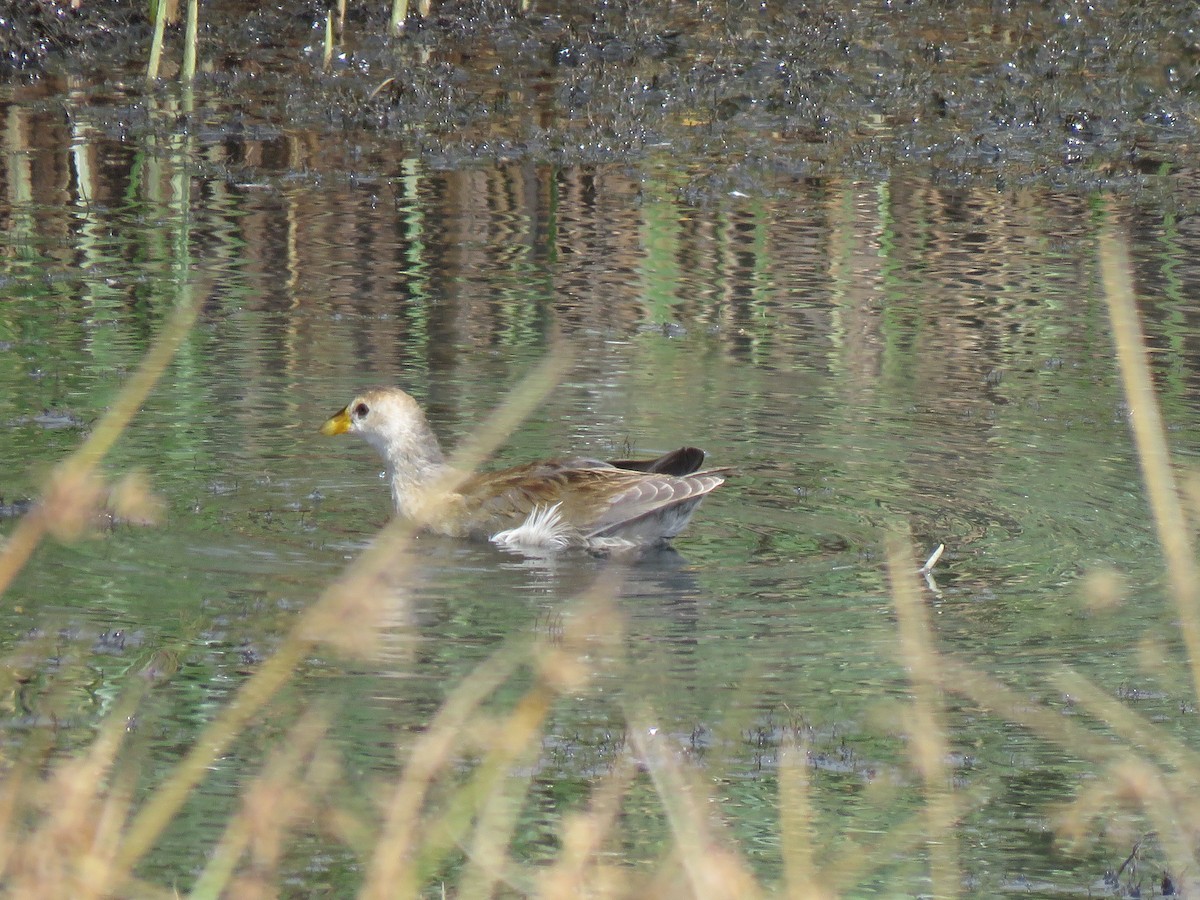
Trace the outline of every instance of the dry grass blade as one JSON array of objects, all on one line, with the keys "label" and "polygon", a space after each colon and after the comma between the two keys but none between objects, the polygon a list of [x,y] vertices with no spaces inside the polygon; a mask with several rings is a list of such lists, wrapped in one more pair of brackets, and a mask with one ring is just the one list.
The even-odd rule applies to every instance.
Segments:
[{"label": "dry grass blade", "polygon": [[780,820],[782,852],[788,896],[819,899],[834,896],[823,883],[817,868],[813,850],[816,842],[816,831],[809,789],[807,749],[804,745],[781,748],[779,763]]},{"label": "dry grass blade", "polygon": [[197,64],[198,42],[198,14],[199,0],[188,0],[185,34],[184,52],[180,75],[181,81],[186,84],[190,84],[194,79]]},{"label": "dry grass blade", "polygon": [[152,348],[83,444],[50,474],[45,499],[20,521],[0,551],[0,594],[4,593],[47,532],[65,522],[71,522],[87,512],[87,503],[96,496],[95,470],[148,396],[176,353],[194,322],[197,307],[188,288],[183,294]]},{"label": "dry grass blade", "polygon": [[[459,896],[466,898],[493,896],[497,883],[507,880],[508,860],[506,850],[516,823],[520,799],[526,791],[540,745],[539,736],[556,694],[545,682],[540,682],[527,692],[510,715],[494,731],[495,740],[466,787],[459,791],[452,806],[459,809],[446,813],[446,825],[432,829],[454,837],[455,843],[471,818],[475,821],[474,838],[467,852],[468,865],[460,881]],[[417,868],[418,877],[438,860],[424,852]]]},{"label": "dry grass blade", "polygon": [[518,389],[510,392],[504,403],[477,429],[457,447],[450,461],[450,468],[454,473],[443,483],[438,485],[436,490],[446,492],[456,490],[507,438],[519,424],[527,418],[540,406],[551,391],[561,382],[573,357],[568,345],[560,341],[532,371],[526,375]]},{"label": "dry grass blade", "polygon": [[[438,863],[450,848],[460,843],[472,821],[476,821],[476,838],[461,892],[463,896],[490,895],[495,882],[504,878],[507,860],[504,853],[515,823],[515,793],[526,788],[528,779],[511,779],[510,774],[523,759],[531,766],[541,728],[554,698],[565,689],[579,687],[586,678],[576,662],[597,633],[607,641],[616,641],[621,631],[609,609],[618,584],[614,579],[602,579],[570,620],[560,648],[536,650],[531,657],[539,663],[539,680],[501,723],[482,722],[477,712],[484,701],[531,656],[528,646],[512,644],[483,663],[451,694],[427,730],[410,751],[407,764],[386,811],[385,820],[361,895],[366,898],[415,895],[426,873]],[[472,740],[470,734],[483,734],[490,746],[468,784],[456,792],[436,820],[420,814],[432,785]]]},{"label": "dry grass blade", "polygon": [[[874,871],[898,859],[907,859],[928,841],[929,811],[925,809],[898,823],[890,825],[868,845],[844,838],[839,842],[837,850],[821,869],[821,881],[830,895],[839,896],[850,893]],[[986,791],[978,789],[959,792],[956,805],[960,815],[983,807],[989,797]],[[939,833],[951,827],[952,823],[939,823]]]},{"label": "dry grass blade", "polygon": [[687,777],[678,762],[664,747],[661,741],[649,739],[650,730],[644,717],[631,718],[629,739],[632,750],[643,760],[663,807],[674,838],[675,853],[687,884],[687,896],[716,900],[726,897],[744,900],[760,896],[762,891],[739,856],[714,834],[710,811],[712,807],[707,791],[697,779]]},{"label": "dry grass blade", "polygon": [[332,61],[334,44],[334,10],[331,8],[326,10],[326,17],[324,33],[322,60],[322,70],[326,72],[330,70]]},{"label": "dry grass blade", "polygon": [[1069,839],[1080,840],[1097,832],[1088,824],[1096,819],[1105,823],[1101,831],[1120,833],[1113,820],[1113,811],[1136,805],[1154,825],[1156,838],[1166,851],[1167,861],[1173,873],[1178,896],[1195,896],[1200,884],[1194,873],[1196,860],[1193,848],[1197,835],[1193,826],[1195,809],[1184,810],[1188,795],[1180,791],[1160,769],[1131,755],[1103,771],[1101,778],[1085,786],[1077,798],[1057,817],[1060,834]]},{"label": "dry grass blade", "polygon": [[389,898],[393,896],[412,896],[416,890],[416,877],[412,867],[419,833],[425,826],[420,815],[428,790],[444,767],[452,760],[464,729],[481,704],[518,669],[525,657],[525,648],[514,643],[494,654],[471,673],[454,691],[442,706],[428,728],[412,747],[408,762],[385,809],[385,817],[360,897],[365,898]]},{"label": "dry grass blade", "polygon": [[409,4],[408,0],[393,0],[389,24],[389,29],[391,34],[396,35],[402,33],[405,27],[408,11]]},{"label": "dry grass blade", "polygon": [[561,827],[562,851],[557,862],[540,876],[537,894],[546,900],[573,900],[586,894],[603,897],[625,895],[627,873],[601,866],[597,858],[605,842],[611,835],[622,807],[622,801],[636,773],[636,767],[626,753],[618,759],[613,769],[592,792],[590,807],[587,812],[566,819]]},{"label": "dry grass blade", "polygon": [[[1187,832],[1187,822],[1196,820],[1177,811],[1176,806],[1182,798],[1195,795],[1196,783],[1188,779],[1181,789],[1173,790],[1157,768],[1115,740],[1106,739],[1065,719],[1060,713],[1018,695],[1005,686],[948,658],[942,658],[942,667],[946,686],[992,709],[1010,721],[1029,728],[1041,737],[1103,768],[1106,776],[1085,790],[1060,819],[1060,827],[1067,836],[1077,838],[1085,833],[1084,824],[1092,818],[1110,815],[1112,809],[1133,799],[1163,830],[1169,857],[1177,876],[1181,878],[1194,867],[1194,861],[1181,836]],[[1068,679],[1067,685],[1099,710],[1121,730],[1137,727],[1127,714],[1120,714],[1110,701],[1103,701],[1079,679]],[[1184,758],[1168,747],[1167,753],[1179,759]]]},{"label": "dry grass blade", "polygon": [[[461,882],[460,895],[464,897],[492,897],[498,881],[505,879],[508,861],[506,850],[516,826],[520,795],[525,795],[541,747],[539,738],[553,702],[563,690],[578,690],[591,675],[578,664],[597,634],[611,646],[623,631],[611,611],[620,583],[619,578],[601,575],[592,591],[583,599],[578,614],[569,617],[560,647],[539,647],[534,658],[538,665],[538,682],[525,695],[497,732],[498,739],[484,760],[475,779],[479,788],[472,792],[483,799],[478,805],[474,840],[468,854],[469,864]],[[513,774],[518,771],[527,773],[519,777]]]},{"label": "dry grass blade", "polygon": [[957,844],[953,831],[956,809],[946,762],[949,752],[939,709],[940,684],[936,655],[932,645],[928,620],[915,583],[908,573],[914,570],[907,542],[892,534],[888,541],[888,560],[892,591],[898,618],[901,660],[910,671],[914,694],[913,723],[909,730],[911,756],[924,781],[932,882],[935,896],[943,897],[958,896],[960,883]]},{"label": "dry grass blade", "polygon": [[[83,755],[57,764],[48,779],[39,783],[29,778],[18,804],[32,802],[37,823],[27,835],[20,826],[21,814],[8,818],[3,841],[13,850],[3,871],[6,894],[17,897],[58,896],[78,898],[105,897],[112,892],[111,859],[116,855],[128,812],[131,787],[127,778],[113,777],[113,769],[125,740],[127,722],[141,699],[142,691],[131,691],[122,699]],[[5,789],[13,792],[22,786],[22,777],[12,776]]]},{"label": "dry grass blade", "polygon": [[1110,228],[1101,233],[1099,244],[1100,266],[1124,390],[1130,408],[1133,433],[1160,544],[1163,549],[1174,600],[1191,667],[1194,696],[1200,700],[1200,576],[1171,462],[1163,424],[1150,372],[1143,335],[1136,308],[1131,262],[1126,241]]},{"label": "dry grass blade", "polygon": [[[302,816],[309,818],[313,795],[326,786],[312,781],[312,767],[304,774],[305,764],[318,748],[328,729],[327,716],[311,711],[291,728],[287,740],[282,742],[259,776],[242,791],[242,809],[227,822],[223,834],[190,895],[197,900],[227,895],[239,859],[249,850],[253,852],[255,878],[261,880],[263,871],[277,868],[279,851],[287,828]],[[270,885],[260,885],[267,894],[272,893]],[[245,885],[235,894],[248,892]],[[305,790],[296,790],[301,782]]]},{"label": "dry grass blade", "polygon": [[312,644],[293,631],[275,654],[266,661],[235,697],[202,732],[193,747],[163,783],[157,786],[146,803],[135,816],[114,863],[114,883],[119,885],[155,841],[183,804],[188,795],[207,773],[212,762],[245,727],[247,723],[290,678]]},{"label": "dry grass blade", "polygon": [[147,83],[152,83],[157,80],[159,74],[167,15],[166,10],[167,0],[159,0],[155,7],[154,28],[147,67],[146,78]]},{"label": "dry grass blade", "polygon": [[1064,670],[1054,675],[1054,682],[1080,706],[1102,721],[1132,746],[1148,757],[1158,757],[1166,765],[1186,776],[1194,786],[1194,791],[1200,791],[1200,754],[1162,728],[1158,727],[1099,689],[1084,677],[1070,670]]},{"label": "dry grass blade", "polygon": [[998,681],[959,662],[949,655],[940,658],[942,682],[945,689],[968,697],[981,707],[1010,722],[1028,729],[1043,739],[1067,749],[1080,758],[1104,765],[1127,757],[1127,751],[1115,742],[1098,740],[1095,733],[1064,717],[1061,712],[1044,706]]},{"label": "dry grass blade", "polygon": [[1076,700],[1077,704],[1104,722],[1140,752],[1160,757],[1177,772],[1168,775],[1147,758],[1138,758],[1131,752],[1109,765],[1104,776],[1087,785],[1060,817],[1060,831],[1076,841],[1088,834],[1087,823],[1095,818],[1110,820],[1113,809],[1135,802],[1155,824],[1159,838],[1167,852],[1170,864],[1185,894],[1200,889],[1200,884],[1185,885],[1182,880],[1195,868],[1196,858],[1189,842],[1195,835],[1198,809],[1191,800],[1200,790],[1196,754],[1166,733],[1102,692],[1076,672],[1063,671],[1054,680]]}]

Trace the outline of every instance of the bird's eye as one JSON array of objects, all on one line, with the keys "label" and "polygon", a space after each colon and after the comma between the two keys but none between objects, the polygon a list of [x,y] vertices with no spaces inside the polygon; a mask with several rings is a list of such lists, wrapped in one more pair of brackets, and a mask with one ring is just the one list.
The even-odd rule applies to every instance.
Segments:
[{"label": "bird's eye", "polygon": [[369,412],[369,407],[364,403],[361,402],[354,407],[353,414],[354,418],[360,420],[365,418]]}]

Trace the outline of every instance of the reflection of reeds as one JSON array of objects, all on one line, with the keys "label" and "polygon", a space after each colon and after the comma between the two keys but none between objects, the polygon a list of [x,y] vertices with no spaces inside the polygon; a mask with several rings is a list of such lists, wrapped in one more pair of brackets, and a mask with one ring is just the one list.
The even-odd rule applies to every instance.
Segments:
[{"label": "reflection of reeds", "polygon": [[[594,782],[588,802],[558,822],[558,853],[547,865],[531,873],[510,850],[541,750],[541,736],[556,701],[580,693],[601,662],[622,657],[622,623],[613,603],[620,572],[612,570],[576,605],[553,640],[514,637],[462,681],[404,754],[400,774],[380,790],[377,823],[340,806],[341,763],[329,733],[333,715],[318,702],[269,750],[262,771],[245,786],[194,887],[195,897],[269,895],[279,890],[289,836],[317,822],[361,860],[364,897],[414,896],[438,880],[455,895],[484,896],[508,892],[546,896],[752,897],[767,892],[730,835],[711,786],[647,726],[655,717],[627,699],[628,746]],[[1098,773],[1056,817],[1063,837],[1082,840],[1095,820],[1132,807],[1150,823],[1177,885],[1198,865],[1191,825],[1200,820],[1200,754],[1069,670],[1051,672],[1050,681],[1107,731],[1104,737],[938,649],[905,539],[892,541],[887,549],[901,658],[911,674],[911,700],[904,714],[912,770],[919,776],[923,801],[917,812],[898,814],[870,846],[842,835],[835,852],[822,854],[820,782],[809,768],[805,743],[782,750],[777,771],[781,870],[788,896],[839,896],[901,860],[921,869],[934,896],[961,894],[964,863],[955,824],[979,805],[985,791],[957,787],[948,761],[952,744],[942,698],[951,691],[1088,762]],[[84,750],[46,765],[36,741],[0,775],[0,882],[13,896],[167,896],[171,891],[138,880],[132,875],[218,758],[291,679],[306,656],[321,645],[346,654],[370,655],[383,624],[405,600],[412,526],[395,522],[298,620],[277,651],[214,717],[176,768],[136,804],[136,768],[124,764],[125,724],[137,709],[148,679],[136,679]],[[1101,240],[1102,270],[1139,453],[1199,694],[1200,646],[1194,559],[1154,399],[1133,303],[1127,252],[1115,237]],[[191,301],[180,304],[146,359],[84,445],[52,474],[44,501],[14,530],[0,554],[0,591],[7,587],[44,536],[77,537],[99,494],[96,466],[138,409],[186,334],[195,313]],[[613,862],[627,801],[636,783],[652,787],[669,834],[668,847],[648,871]],[[554,352],[459,453],[456,468],[471,470],[530,412],[562,375],[565,356]],[[496,694],[519,678],[528,683],[514,702],[497,711]]]}]

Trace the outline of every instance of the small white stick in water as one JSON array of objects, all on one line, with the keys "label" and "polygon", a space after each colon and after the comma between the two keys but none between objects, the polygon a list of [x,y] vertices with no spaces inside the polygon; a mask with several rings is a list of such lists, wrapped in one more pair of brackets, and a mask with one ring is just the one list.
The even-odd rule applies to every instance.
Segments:
[{"label": "small white stick in water", "polygon": [[928,575],[939,560],[945,549],[944,542],[939,544],[924,564],[918,571],[920,575]]}]

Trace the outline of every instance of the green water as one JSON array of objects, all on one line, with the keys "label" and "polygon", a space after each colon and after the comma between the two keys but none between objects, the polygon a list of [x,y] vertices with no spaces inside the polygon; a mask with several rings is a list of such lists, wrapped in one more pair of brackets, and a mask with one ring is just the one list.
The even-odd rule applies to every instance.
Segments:
[{"label": "green water", "polygon": [[[167,770],[388,517],[388,491],[366,446],[320,437],[315,429],[364,385],[400,383],[422,400],[448,444],[471,432],[553,345],[573,358],[563,382],[496,455],[503,463],[570,449],[599,456],[696,444],[737,473],[702,508],[675,548],[628,571],[616,602],[625,627],[619,654],[597,661],[588,687],[554,704],[513,851],[532,864],[556,854],[556,826],[625,749],[626,711],[640,709],[661,740],[713,787],[716,816],[767,884],[781,878],[777,770],[779,746],[805,740],[821,842],[872,841],[919,810],[923,794],[903,737],[909,691],[882,554],[885,534],[909,528],[915,557],[948,548],[923,595],[939,647],[1005,682],[1023,697],[1082,719],[1049,675],[1068,666],[1170,733],[1193,742],[1200,733],[1131,442],[1097,273],[1096,236],[1110,227],[1130,237],[1161,403],[1183,466],[1197,453],[1197,236],[1163,210],[1052,191],[937,187],[917,175],[775,183],[769,195],[684,198],[671,159],[651,158],[638,165],[430,167],[402,145],[376,146],[361,178],[297,155],[336,138],[318,134],[122,141],[99,129],[76,136],[9,129],[0,295],[0,498],[35,497],[48,470],[80,443],[142,359],[185,284],[200,305],[197,320],[164,378],[102,466],[109,477],[143,471],[166,509],[159,526],[103,528],[81,543],[43,545],[4,597],[0,651],[15,661],[0,711],[6,756],[44,739],[64,753],[86,744],[120,695],[161,652],[176,664],[148,695],[131,738],[147,786]],[[343,769],[340,803],[371,822],[374,792],[459,679],[511,637],[543,635],[606,568],[587,555],[538,560],[424,537],[419,571],[373,657],[348,659],[318,645],[288,689],[223,757],[138,873],[164,885],[189,887],[270,745],[306,708],[327,711]],[[1097,769],[965,697],[946,696],[954,785],[964,793],[960,856],[972,891],[1057,894],[1091,890],[1131,849],[1118,838],[1068,850],[1050,840],[1049,813]],[[301,893],[352,891],[363,861],[318,828],[295,841],[284,868]],[[635,784],[621,861],[637,867],[657,859],[668,829],[651,789]],[[860,892],[919,890],[925,860],[912,848],[875,862]],[[1103,568],[1122,574],[1124,602],[1100,612],[1082,602],[1083,576]],[[38,122],[42,106],[12,104],[14,122]],[[104,118],[100,104],[75,109],[82,123]],[[527,682],[516,680],[496,701],[510,705]]]}]

